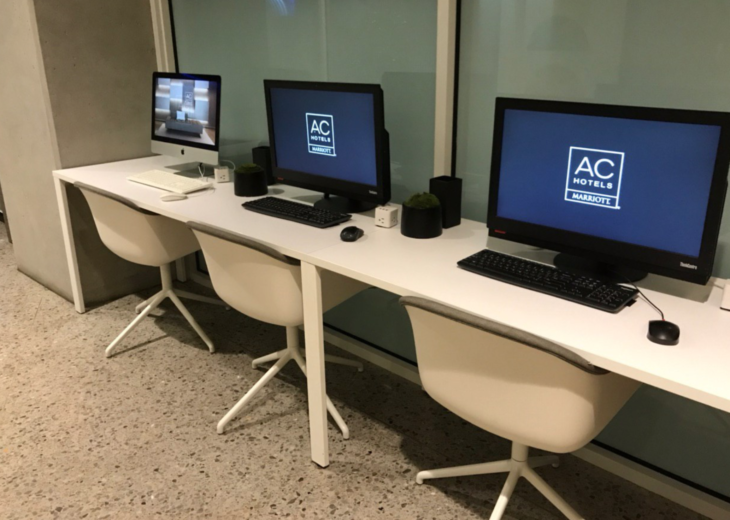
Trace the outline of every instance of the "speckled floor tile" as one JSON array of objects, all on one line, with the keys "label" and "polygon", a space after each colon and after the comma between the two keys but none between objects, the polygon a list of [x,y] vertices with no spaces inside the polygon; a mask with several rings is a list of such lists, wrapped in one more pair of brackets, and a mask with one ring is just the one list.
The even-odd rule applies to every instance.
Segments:
[{"label": "speckled floor tile", "polygon": [[[188,306],[216,344],[218,352],[212,356],[174,308],[166,304],[124,341],[115,357],[106,360],[103,349],[133,318],[133,307],[153,292],[131,295],[78,316],[72,305],[18,272],[3,229],[0,234],[0,518],[7,520],[36,519],[216,518],[471,519],[487,518],[505,478],[501,475],[447,479],[420,486],[413,479],[419,469],[488,461],[509,456],[509,444],[460,420],[433,402],[420,388],[369,364],[361,375],[346,367],[332,366],[328,371],[328,392],[350,426],[352,438],[345,442],[334,427],[330,428],[332,465],[320,470],[309,460],[305,381],[294,365],[287,367],[221,435],[216,435],[216,422],[263,373],[250,368],[251,359],[284,347],[285,330],[263,324],[219,307],[190,302]],[[544,478],[589,519],[697,519],[701,517],[569,455],[559,469],[540,469]],[[510,503],[505,519],[546,520],[561,518],[558,512],[523,480]]]}]

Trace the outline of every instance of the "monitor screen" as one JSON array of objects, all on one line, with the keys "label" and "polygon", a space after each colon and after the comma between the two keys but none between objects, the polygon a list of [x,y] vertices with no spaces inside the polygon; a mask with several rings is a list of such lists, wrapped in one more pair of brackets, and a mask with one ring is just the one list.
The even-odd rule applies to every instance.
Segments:
[{"label": "monitor screen", "polygon": [[296,171],[367,186],[376,186],[378,178],[376,146],[376,117],[375,96],[371,93],[315,89],[271,87],[269,93],[271,130],[277,168]]},{"label": "monitor screen", "polygon": [[213,77],[179,74],[155,74],[154,79],[153,131],[152,139],[159,141],[212,150],[218,150],[219,137],[218,133],[220,81],[209,79]]},{"label": "monitor screen", "polygon": [[496,213],[498,217],[693,257],[699,258],[722,127],[718,125],[526,110],[508,108],[504,111],[502,131],[501,160]]}]

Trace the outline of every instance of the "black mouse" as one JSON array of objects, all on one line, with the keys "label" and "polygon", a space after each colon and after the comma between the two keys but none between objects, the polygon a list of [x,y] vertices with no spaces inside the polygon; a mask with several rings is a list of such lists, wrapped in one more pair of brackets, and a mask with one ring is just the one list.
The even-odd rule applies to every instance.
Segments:
[{"label": "black mouse", "polygon": [[353,242],[361,238],[364,234],[363,230],[355,226],[349,226],[344,228],[341,232],[340,237],[342,241],[349,242]]},{"label": "black mouse", "polygon": [[680,331],[679,327],[674,323],[662,320],[654,320],[649,322],[649,325],[647,337],[652,342],[664,345],[677,345],[679,341]]}]

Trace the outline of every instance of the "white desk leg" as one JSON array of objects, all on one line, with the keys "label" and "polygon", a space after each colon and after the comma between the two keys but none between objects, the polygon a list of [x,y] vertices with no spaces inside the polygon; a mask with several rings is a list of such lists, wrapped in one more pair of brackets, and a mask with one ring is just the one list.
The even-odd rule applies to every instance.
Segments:
[{"label": "white desk leg", "polygon": [[75,246],[66,190],[65,182],[54,176],[54,181],[59,209],[60,219],[68,266],[75,309],[79,313],[85,313],[85,305],[83,297]]},{"label": "white desk leg", "polygon": [[307,365],[307,379],[311,452],[312,460],[320,466],[326,468],[329,464],[329,457],[327,419],[323,324],[321,274],[320,269],[312,264],[301,262],[302,274],[305,342]]}]

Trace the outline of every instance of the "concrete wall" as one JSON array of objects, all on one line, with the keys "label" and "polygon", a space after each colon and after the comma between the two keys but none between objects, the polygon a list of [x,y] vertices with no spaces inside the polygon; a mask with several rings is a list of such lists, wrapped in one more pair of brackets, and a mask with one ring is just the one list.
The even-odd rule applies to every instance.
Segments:
[{"label": "concrete wall", "polygon": [[[38,30],[61,166],[65,168],[141,157],[150,155],[151,74],[156,68],[156,58],[149,0],[34,0]],[[77,190],[71,188],[68,193],[84,296],[87,303],[101,302],[160,282],[158,271],[128,263],[109,252],[100,241],[85,200]]]},{"label": "concrete wall", "polygon": [[37,36],[32,3],[27,0],[1,0],[0,5],[0,110],[0,181],[13,236],[16,259],[20,270],[68,299],[71,290],[64,250],[54,188],[50,172],[60,165],[47,106],[44,73]]},{"label": "concrete wall", "polygon": [[114,161],[150,155],[151,74],[157,68],[149,0],[34,0],[40,41],[61,162],[64,168]]},{"label": "concrete wall", "polygon": [[0,212],[2,212],[2,224],[5,228],[6,234],[10,243],[12,243],[12,237],[9,231],[8,223],[7,214],[3,197],[1,183],[0,185]]},{"label": "concrete wall", "polygon": [[[0,149],[11,151],[0,155],[0,181],[3,185],[19,269],[67,299],[72,297],[51,170],[151,155],[149,137],[151,90],[151,73],[157,68],[149,0],[1,0],[0,5],[0,76]],[[69,197],[84,296],[89,305],[160,283],[157,270],[131,264],[113,255],[103,246],[94,227],[88,206],[78,191],[72,188]]]}]

